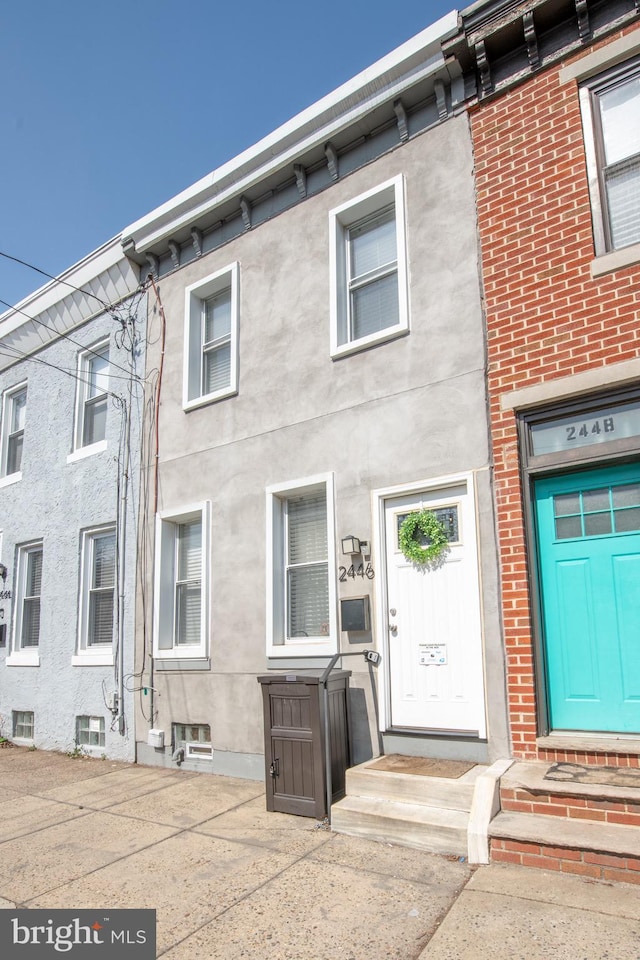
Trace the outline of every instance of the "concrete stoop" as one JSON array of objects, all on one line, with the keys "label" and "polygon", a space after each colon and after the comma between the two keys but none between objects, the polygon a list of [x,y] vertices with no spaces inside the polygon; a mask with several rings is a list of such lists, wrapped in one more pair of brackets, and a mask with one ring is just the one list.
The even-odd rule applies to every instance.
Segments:
[{"label": "concrete stoop", "polygon": [[598,879],[640,883],[640,787],[618,786],[545,780],[544,776],[549,767],[548,763],[524,762],[514,764],[502,778],[500,786],[501,809],[489,825],[491,859],[581,875]]},{"label": "concrete stoop", "polygon": [[[494,812],[493,801],[497,795],[498,771],[479,764],[457,779],[442,778],[370,769],[376,761],[372,760],[348,770],[346,776],[346,797],[332,806],[331,827],[336,832],[421,849],[429,852],[469,858],[473,862],[488,862],[488,844],[486,840],[488,824]],[[478,800],[490,796],[489,804]],[[478,834],[480,854],[476,851]]]}]

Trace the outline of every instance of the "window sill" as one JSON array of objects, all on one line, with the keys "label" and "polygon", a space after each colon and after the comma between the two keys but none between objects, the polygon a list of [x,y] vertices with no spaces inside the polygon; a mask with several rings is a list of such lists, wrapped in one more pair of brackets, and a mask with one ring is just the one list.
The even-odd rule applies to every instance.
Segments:
[{"label": "window sill", "polygon": [[321,640],[313,641],[307,641],[304,643],[295,643],[290,641],[280,644],[271,646],[267,648],[267,658],[273,660],[296,658],[303,657],[315,658],[325,656],[332,657],[337,651],[337,644],[333,638],[329,637]]},{"label": "window sill", "polygon": [[105,451],[107,448],[107,440],[103,440],[96,443],[79,448],[67,456],[67,463],[73,463],[98,453]]},{"label": "window sill", "polygon": [[621,249],[597,257],[591,263],[591,276],[594,278],[640,263],[640,242]]},{"label": "window sill", "polygon": [[406,335],[410,332],[407,325],[393,327],[372,335],[338,346],[332,347],[331,354],[332,359],[336,360],[365,350],[369,348],[398,338]]},{"label": "window sill", "polygon": [[5,662],[7,666],[39,667],[40,665],[39,652],[31,653],[33,652],[25,653],[20,651],[18,652],[14,652],[8,655]]},{"label": "window sill", "polygon": [[0,478],[0,488],[5,487],[18,482],[22,480],[22,472],[17,472]]},{"label": "window sill", "polygon": [[160,658],[157,653],[153,656],[155,669],[161,672],[172,671],[206,671],[210,670],[210,659],[202,657],[194,657],[193,659],[183,658],[178,659]]},{"label": "window sill", "polygon": [[72,656],[72,666],[114,666],[114,657],[112,651],[93,654],[78,654]]},{"label": "window sill", "polygon": [[238,394],[237,388],[233,387],[228,389],[193,399],[183,404],[183,410],[187,412],[236,395]]}]

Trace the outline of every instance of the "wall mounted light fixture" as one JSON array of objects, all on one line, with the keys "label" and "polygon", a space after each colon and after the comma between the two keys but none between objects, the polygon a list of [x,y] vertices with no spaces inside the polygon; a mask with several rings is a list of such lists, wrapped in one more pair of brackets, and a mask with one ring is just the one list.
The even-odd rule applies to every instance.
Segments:
[{"label": "wall mounted light fixture", "polygon": [[348,536],[341,539],[342,554],[355,555],[360,554],[361,550],[361,543],[358,537],[352,536]]}]

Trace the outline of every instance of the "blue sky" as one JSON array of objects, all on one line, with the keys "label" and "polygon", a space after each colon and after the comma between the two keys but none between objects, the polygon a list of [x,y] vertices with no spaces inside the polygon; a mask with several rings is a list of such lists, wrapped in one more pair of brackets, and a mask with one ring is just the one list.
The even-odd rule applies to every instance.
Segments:
[{"label": "blue sky", "polygon": [[[2,145],[0,151],[0,250],[57,275],[131,223],[227,160],[454,8],[447,0],[323,0],[318,5],[256,0],[226,4],[211,0],[4,0],[0,14],[0,56]],[[40,275],[0,257],[0,300],[14,304],[46,282]]]}]

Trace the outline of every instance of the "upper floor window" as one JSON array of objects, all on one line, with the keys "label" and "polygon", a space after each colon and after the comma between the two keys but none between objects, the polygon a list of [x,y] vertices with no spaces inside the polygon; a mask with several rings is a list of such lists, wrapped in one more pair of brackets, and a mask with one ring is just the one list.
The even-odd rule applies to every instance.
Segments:
[{"label": "upper floor window", "polygon": [[580,91],[593,213],[596,253],[601,254],[640,242],[640,63],[636,60],[633,65],[620,65],[606,75],[588,83]]},{"label": "upper floor window", "polygon": [[79,355],[79,366],[75,445],[76,449],[88,447],[105,441],[108,400],[109,370],[109,341],[95,346]]},{"label": "upper floor window", "polygon": [[185,409],[235,394],[238,388],[238,286],[239,264],[235,263],[186,288],[185,319],[185,351],[183,404]]},{"label": "upper floor window", "polygon": [[331,282],[331,356],[340,356],[405,333],[409,326],[408,310],[403,178],[398,177],[332,211],[330,216]]},{"label": "upper floor window", "polygon": [[177,514],[163,514],[157,518],[157,536],[156,599],[154,630],[156,656],[160,658],[205,658],[206,652],[208,593],[208,503]]},{"label": "upper floor window", "polygon": [[25,384],[5,392],[3,408],[2,443],[2,476],[8,477],[21,473],[27,397],[27,388]]}]

